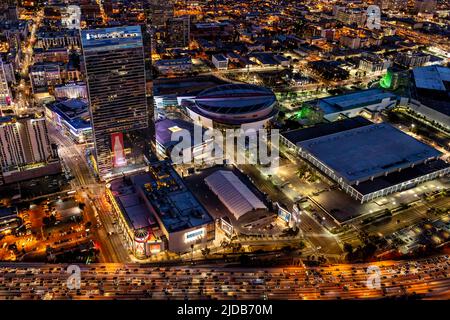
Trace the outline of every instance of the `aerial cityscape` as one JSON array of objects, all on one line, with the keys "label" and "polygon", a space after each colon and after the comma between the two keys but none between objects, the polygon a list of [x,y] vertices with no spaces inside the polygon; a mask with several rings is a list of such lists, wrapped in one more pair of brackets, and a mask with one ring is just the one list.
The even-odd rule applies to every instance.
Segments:
[{"label": "aerial cityscape", "polygon": [[[0,0],[0,300],[259,300],[321,300],[450,299],[450,2],[441,0]],[[225,314],[272,315],[271,304],[225,310]],[[177,313],[210,316],[211,309],[190,310],[188,303]]]}]

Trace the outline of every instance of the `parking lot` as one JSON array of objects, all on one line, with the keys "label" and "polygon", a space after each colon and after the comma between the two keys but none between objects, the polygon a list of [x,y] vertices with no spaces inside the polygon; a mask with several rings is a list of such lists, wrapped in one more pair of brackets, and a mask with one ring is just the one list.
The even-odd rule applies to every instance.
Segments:
[{"label": "parking lot", "polygon": [[18,215],[23,223],[21,227],[3,233],[0,250],[0,260],[43,261],[47,261],[48,255],[54,250],[70,250],[89,239],[90,236],[86,225],[83,221],[82,208],[74,198],[70,196],[64,197],[55,197],[55,199],[46,198],[26,205],[22,204],[19,208]]},{"label": "parking lot", "polygon": [[318,203],[323,210],[341,223],[348,221],[348,220],[388,209],[391,210],[418,200],[422,197],[433,192],[438,192],[444,189],[450,188],[450,183],[445,179],[438,179],[423,183],[411,189],[389,195],[385,197],[378,198],[370,202],[362,204],[340,190],[336,189],[322,192],[316,195],[311,196],[314,202]]}]

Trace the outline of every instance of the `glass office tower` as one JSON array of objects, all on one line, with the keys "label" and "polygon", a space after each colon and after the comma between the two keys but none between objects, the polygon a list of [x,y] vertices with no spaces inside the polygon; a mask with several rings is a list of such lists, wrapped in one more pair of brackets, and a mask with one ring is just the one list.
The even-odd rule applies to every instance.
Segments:
[{"label": "glass office tower", "polygon": [[81,37],[89,98],[95,150],[96,169],[101,180],[107,180],[118,174],[135,169],[143,163],[144,150],[146,146],[145,132],[148,127],[148,116],[145,84],[146,84],[143,46],[141,30],[139,26],[128,26],[81,31]]}]

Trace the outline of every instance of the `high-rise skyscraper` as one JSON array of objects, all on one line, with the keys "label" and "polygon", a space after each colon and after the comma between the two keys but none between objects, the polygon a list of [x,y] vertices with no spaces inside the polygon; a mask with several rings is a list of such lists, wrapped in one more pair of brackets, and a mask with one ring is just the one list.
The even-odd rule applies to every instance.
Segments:
[{"label": "high-rise skyscraper", "polygon": [[29,116],[20,118],[13,116],[9,116],[0,118],[0,166],[3,171],[15,170],[19,167],[36,163],[46,162],[50,159],[57,158],[57,154],[53,150],[48,134],[45,118],[41,116]]},{"label": "high-rise skyscraper", "polygon": [[149,25],[153,27],[161,27],[165,26],[168,20],[174,18],[174,1],[170,0],[163,1],[159,0],[147,0],[144,2],[144,6],[146,13]]},{"label": "high-rise skyscraper", "polygon": [[189,46],[190,32],[190,15],[172,18],[167,21],[166,28],[167,32],[166,41],[166,47],[176,48]]},{"label": "high-rise skyscraper", "polygon": [[24,180],[32,179],[47,175],[51,175],[60,173],[62,169],[59,159],[56,145],[51,143],[48,133],[44,115],[34,114],[20,117],[12,116],[0,117],[0,185],[12,183]]},{"label": "high-rise skyscraper", "polygon": [[148,127],[148,115],[146,95],[146,84],[143,43],[140,26],[130,26],[88,30],[82,30],[81,35],[90,107],[91,119],[94,139],[96,166],[100,178],[105,181],[115,175],[134,168],[142,162],[146,142],[139,142]]},{"label": "high-rise skyscraper", "polygon": [[2,60],[0,56],[0,111],[2,107],[3,108],[8,107],[11,105],[11,95],[7,80],[7,76],[5,70]]}]

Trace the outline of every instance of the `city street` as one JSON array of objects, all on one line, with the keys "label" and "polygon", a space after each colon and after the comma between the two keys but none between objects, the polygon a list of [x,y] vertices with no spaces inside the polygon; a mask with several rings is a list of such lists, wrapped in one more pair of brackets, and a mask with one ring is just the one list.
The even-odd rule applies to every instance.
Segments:
[{"label": "city street", "polygon": [[76,190],[79,196],[86,204],[86,210],[88,221],[91,221],[93,226],[98,226],[93,229],[94,237],[97,241],[100,248],[100,262],[124,262],[131,261],[128,251],[124,246],[117,233],[111,236],[107,233],[115,230],[113,223],[113,215],[105,200],[104,186],[96,181],[91,172],[88,166],[86,158],[84,145],[79,145],[52,126],[48,126],[50,135],[54,141],[59,147],[58,151],[60,156],[71,173],[75,177],[71,181],[73,189]]}]

